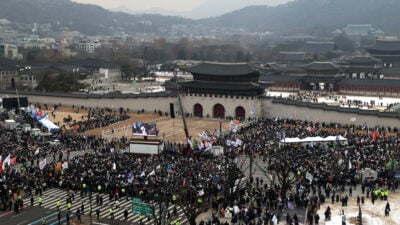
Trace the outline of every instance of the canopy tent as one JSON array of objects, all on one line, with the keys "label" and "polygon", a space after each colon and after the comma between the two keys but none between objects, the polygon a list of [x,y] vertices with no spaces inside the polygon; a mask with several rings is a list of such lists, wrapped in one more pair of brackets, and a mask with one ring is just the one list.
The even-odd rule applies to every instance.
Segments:
[{"label": "canopy tent", "polygon": [[59,130],[60,128],[51,121],[48,118],[48,113],[47,113],[43,115],[42,109],[38,108],[36,110],[32,104],[31,106],[24,109],[26,112],[27,113],[33,118],[50,132],[55,132]]},{"label": "canopy tent", "polygon": [[297,137],[295,138],[285,138],[280,141],[280,143],[286,144],[287,143],[300,143],[319,142],[329,142],[334,141],[339,142],[343,142],[347,141],[347,139],[340,135],[338,136],[330,136],[323,138],[318,136],[314,137],[308,137],[301,139]]},{"label": "canopy tent", "polygon": [[47,116],[38,121],[41,125],[49,130],[49,132],[55,132],[59,130],[59,127],[53,123],[53,122],[49,120]]}]

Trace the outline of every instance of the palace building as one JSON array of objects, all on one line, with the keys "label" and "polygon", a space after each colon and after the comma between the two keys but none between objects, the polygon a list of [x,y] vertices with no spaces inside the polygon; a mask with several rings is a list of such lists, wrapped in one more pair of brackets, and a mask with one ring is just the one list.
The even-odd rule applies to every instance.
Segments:
[{"label": "palace building", "polygon": [[[252,115],[258,107],[258,97],[263,95],[265,89],[260,86],[259,81],[260,72],[247,63],[224,63],[202,62],[196,65],[182,68],[185,72],[193,74],[193,80],[187,81],[178,81],[177,83],[186,108],[193,109],[189,112],[194,116],[201,117],[208,117],[221,118],[230,117],[238,119],[243,119]],[[169,87],[173,86],[173,81],[165,84]]]}]

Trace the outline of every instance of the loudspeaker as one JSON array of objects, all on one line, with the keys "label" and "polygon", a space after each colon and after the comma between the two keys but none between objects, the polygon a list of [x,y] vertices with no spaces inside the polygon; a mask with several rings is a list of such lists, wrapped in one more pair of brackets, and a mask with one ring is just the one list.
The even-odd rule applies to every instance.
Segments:
[{"label": "loudspeaker", "polygon": [[170,114],[171,118],[175,118],[174,104],[172,103],[170,103]]}]

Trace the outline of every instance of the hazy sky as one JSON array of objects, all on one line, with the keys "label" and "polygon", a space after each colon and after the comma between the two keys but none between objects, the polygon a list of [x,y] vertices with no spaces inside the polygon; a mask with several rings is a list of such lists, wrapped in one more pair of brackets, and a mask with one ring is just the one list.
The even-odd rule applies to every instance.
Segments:
[{"label": "hazy sky", "polygon": [[[71,0],[73,1],[83,3],[87,3],[99,5],[105,8],[110,9],[121,7],[121,6],[126,7],[132,10],[142,10],[154,8],[160,8],[174,10],[184,11],[188,11],[208,1],[220,1],[218,0]],[[249,4],[254,3],[258,3],[262,2],[269,5],[274,5],[278,3],[290,1],[288,0],[242,0]]]}]

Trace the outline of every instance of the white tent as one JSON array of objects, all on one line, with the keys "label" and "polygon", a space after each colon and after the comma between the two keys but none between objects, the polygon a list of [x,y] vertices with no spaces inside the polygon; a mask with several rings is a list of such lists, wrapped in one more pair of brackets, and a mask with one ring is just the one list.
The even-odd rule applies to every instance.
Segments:
[{"label": "white tent", "polygon": [[334,141],[332,142],[338,141],[343,142],[348,140],[342,136],[338,135],[340,136],[329,136],[325,138],[319,137],[320,136],[314,137],[307,137],[303,139],[297,138],[299,137],[293,138],[286,138],[280,141],[280,143],[286,144],[287,143],[301,143],[320,142],[329,142]]},{"label": "white tent", "polygon": [[286,143],[284,144],[289,143],[296,143],[301,142],[301,139],[297,137],[293,138],[285,138],[280,141],[282,143]]},{"label": "white tent", "polygon": [[50,133],[51,132],[58,131],[59,129],[60,128],[56,125],[46,117],[38,121],[41,125],[48,129]]}]

